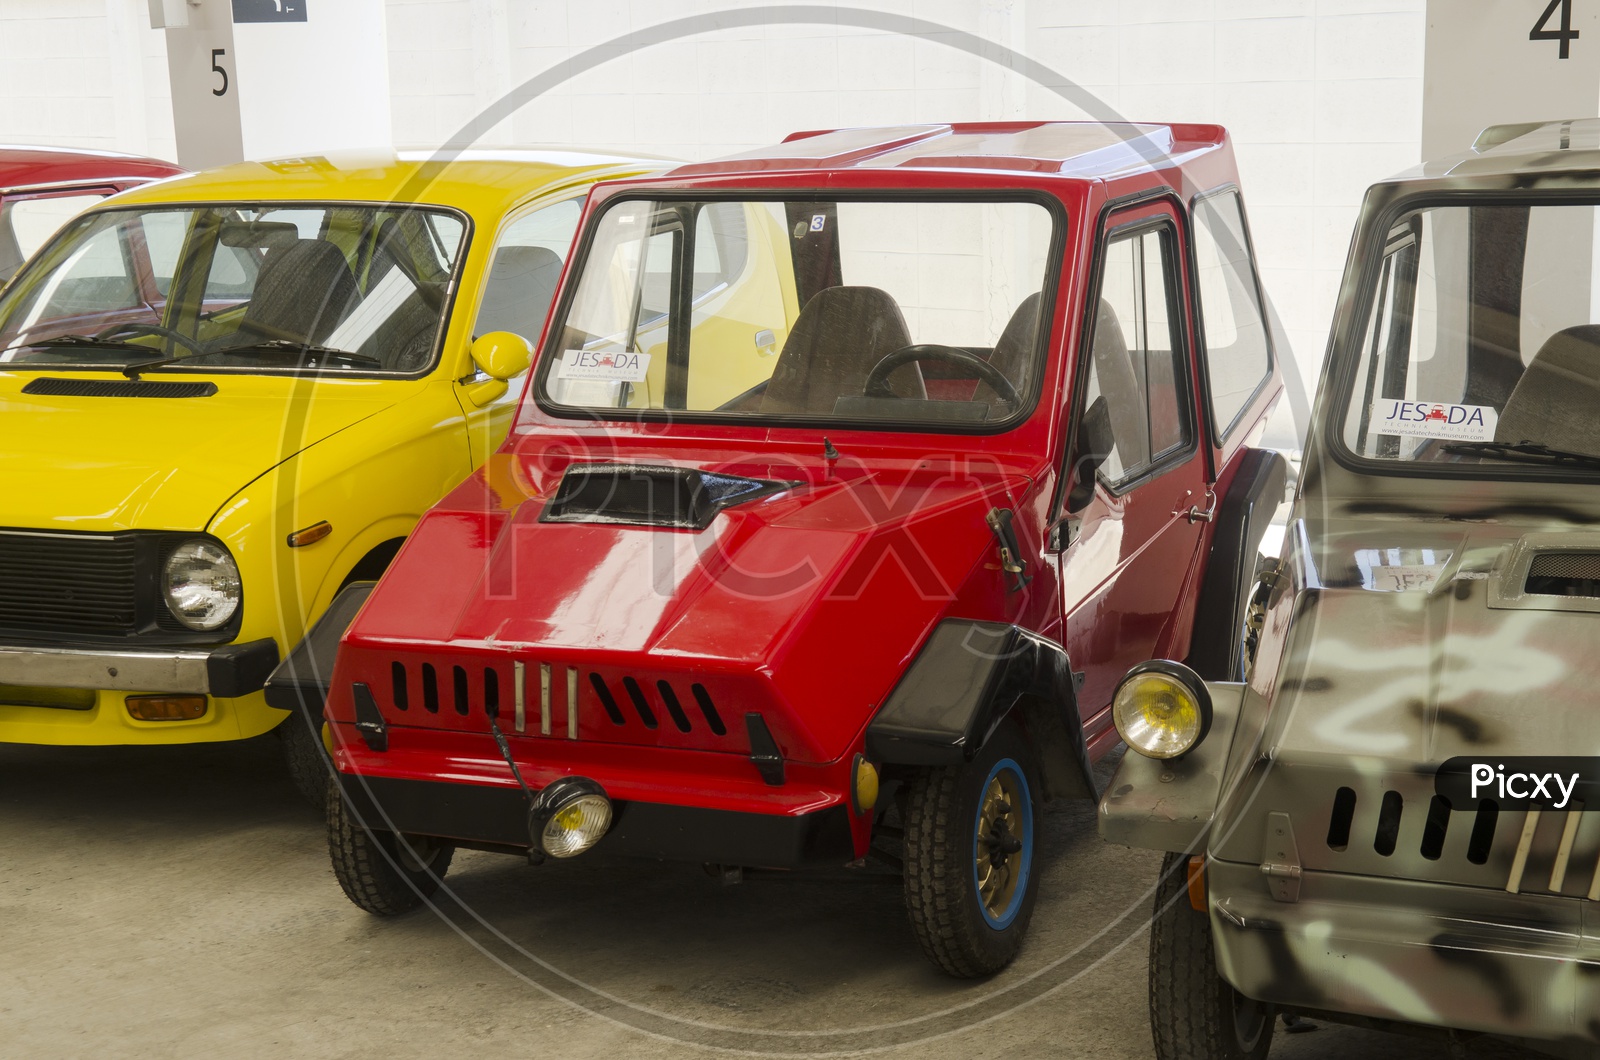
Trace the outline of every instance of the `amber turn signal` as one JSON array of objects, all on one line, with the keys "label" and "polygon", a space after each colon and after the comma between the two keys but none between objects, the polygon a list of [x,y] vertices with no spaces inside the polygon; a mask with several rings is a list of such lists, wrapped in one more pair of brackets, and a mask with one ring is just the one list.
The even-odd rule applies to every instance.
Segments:
[{"label": "amber turn signal", "polygon": [[324,520],[288,535],[287,540],[288,546],[292,548],[302,547],[316,542],[328,536],[332,530],[331,524]]},{"label": "amber turn signal", "polygon": [[1200,912],[1206,912],[1205,856],[1201,855],[1190,856],[1187,865],[1187,890],[1189,901],[1193,909]]},{"label": "amber turn signal", "polygon": [[208,698],[204,695],[150,695],[146,696],[127,696],[126,708],[130,716],[140,721],[168,721],[195,720],[205,715],[208,705]]},{"label": "amber turn signal", "polygon": [[877,770],[863,755],[857,754],[854,760],[854,774],[851,794],[853,808],[858,815],[869,812],[875,807],[879,792],[879,775]]}]

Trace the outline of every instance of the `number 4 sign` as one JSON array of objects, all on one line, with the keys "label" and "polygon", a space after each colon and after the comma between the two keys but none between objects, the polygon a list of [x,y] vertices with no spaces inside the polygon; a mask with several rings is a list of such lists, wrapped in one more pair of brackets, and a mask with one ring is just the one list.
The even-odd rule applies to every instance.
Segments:
[{"label": "number 4 sign", "polygon": [[[1569,59],[1570,42],[1579,38],[1580,32],[1571,28],[1571,0],[1551,0],[1530,32],[1528,39],[1533,41],[1554,40],[1559,42],[1559,59]],[[1561,16],[1559,30],[1545,28],[1559,6]]]}]

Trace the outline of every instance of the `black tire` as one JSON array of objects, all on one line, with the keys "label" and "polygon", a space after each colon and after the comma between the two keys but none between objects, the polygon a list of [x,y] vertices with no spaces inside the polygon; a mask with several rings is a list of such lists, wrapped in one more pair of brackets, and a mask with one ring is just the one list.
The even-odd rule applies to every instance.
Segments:
[{"label": "black tire", "polygon": [[453,845],[442,840],[413,836],[397,837],[393,832],[368,831],[352,813],[339,792],[337,779],[330,777],[326,790],[329,852],[336,877],[347,896],[356,906],[378,916],[394,916],[416,909],[437,890],[450,865],[454,851]]},{"label": "black tire", "polygon": [[[1014,724],[1008,723],[999,728],[973,760],[965,765],[928,769],[908,781],[905,804],[904,887],[910,922],[927,957],[947,975],[974,979],[998,972],[1012,961],[1019,951],[1036,900],[1042,808],[1038,771],[1031,750]],[[987,891],[980,881],[980,845],[985,853]]]},{"label": "black tire", "polygon": [[1168,853],[1163,861],[1161,879],[1157,889],[1149,955],[1150,1018],[1157,1060],[1260,1060],[1268,1054],[1274,1029],[1275,1013],[1270,1006],[1244,998],[1218,974],[1208,914],[1194,909],[1187,894],[1187,855]]},{"label": "black tire", "polygon": [[291,781],[298,792],[318,813],[325,813],[328,807],[329,781],[334,772],[332,762],[322,742],[320,717],[314,729],[303,716],[296,712],[278,726],[287,771]]}]

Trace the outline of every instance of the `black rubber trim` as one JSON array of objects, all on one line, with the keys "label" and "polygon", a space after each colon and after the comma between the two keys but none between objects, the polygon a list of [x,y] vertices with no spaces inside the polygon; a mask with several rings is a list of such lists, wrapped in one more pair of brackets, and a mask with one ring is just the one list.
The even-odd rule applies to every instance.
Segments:
[{"label": "black rubber trim", "polygon": [[385,752],[387,748],[387,726],[368,686],[361,682],[353,682],[352,691],[356,719],[355,726],[369,749],[376,752]]},{"label": "black rubber trim", "polygon": [[[855,858],[848,807],[842,803],[814,813],[794,816],[716,810],[654,803],[620,801],[613,804],[614,825],[595,847],[597,852],[666,860],[781,869],[839,867]],[[356,813],[373,828],[519,850],[528,849],[527,801],[520,788],[340,775],[340,783]]]},{"label": "black rubber trim", "polygon": [[747,712],[745,718],[748,739],[750,746],[750,760],[760,773],[764,781],[771,786],[781,786],[785,780],[785,764],[780,751],[761,714],[757,712]]},{"label": "black rubber trim", "polygon": [[228,645],[212,650],[207,659],[207,675],[210,694],[226,699],[246,695],[261,689],[280,659],[276,642],[269,637],[253,641]]},{"label": "black rubber trim", "polygon": [[869,758],[878,763],[920,766],[959,764],[972,759],[1004,719],[1016,714],[1038,756],[1047,796],[1098,798],[1086,748],[1070,662],[1063,646],[1015,625],[950,618],[933,631],[868,728],[865,741]]},{"label": "black rubber trim", "polygon": [[270,674],[265,683],[265,693],[268,704],[278,709],[300,712],[320,726],[328,689],[330,685],[339,641],[374,588],[377,582],[357,582],[349,585],[340,592],[302,640]]},{"label": "black rubber trim", "polygon": [[1250,448],[1243,453],[1240,466],[1225,496],[1219,502],[1207,569],[1199,596],[1187,664],[1208,681],[1240,680],[1240,640],[1244,615],[1256,573],[1258,547],[1284,494],[1288,462],[1276,451]]}]

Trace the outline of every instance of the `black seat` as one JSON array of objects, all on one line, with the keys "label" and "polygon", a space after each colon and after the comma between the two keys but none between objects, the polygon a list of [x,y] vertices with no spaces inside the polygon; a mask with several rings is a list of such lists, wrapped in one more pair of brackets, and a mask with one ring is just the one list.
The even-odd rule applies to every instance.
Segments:
[{"label": "black seat", "polygon": [[1092,358],[1100,393],[1106,399],[1116,451],[1124,470],[1143,466],[1150,460],[1150,438],[1147,402],[1116,312],[1108,302],[1101,298],[1098,306],[1092,341]]},{"label": "black seat", "polygon": [[496,251],[473,334],[480,335],[493,331],[510,331],[535,343],[542,331],[562,268],[562,261],[556,253],[542,246],[505,246]]},{"label": "black seat", "polygon": [[287,340],[299,343],[322,344],[358,301],[357,285],[342,251],[332,243],[316,239],[303,239],[286,248],[269,253],[261,265],[251,298],[240,321],[240,330],[254,338]]},{"label": "black seat", "polygon": [[[1031,380],[1031,371],[1035,361],[1040,308],[1040,294],[1035,292],[1024,299],[1016,308],[995,344],[989,363],[996,368],[1012,383],[1020,397],[1024,397]],[[991,405],[991,418],[1008,415],[1013,411],[987,383],[980,382],[973,399]]]},{"label": "black seat", "polygon": [[1576,452],[1600,455],[1600,325],[1591,324],[1564,328],[1545,341],[1514,387],[1499,415],[1494,441],[1512,444],[1529,441]]},{"label": "black seat", "polygon": [[[912,343],[904,317],[891,295],[877,287],[839,286],[818,291],[803,307],[783,347],[761,402],[762,413],[830,415],[841,397],[861,395],[867,374],[885,356]],[[897,369],[887,380],[896,397],[922,399],[927,398],[920,369],[914,362]]]}]

